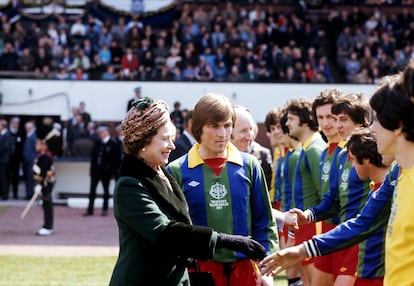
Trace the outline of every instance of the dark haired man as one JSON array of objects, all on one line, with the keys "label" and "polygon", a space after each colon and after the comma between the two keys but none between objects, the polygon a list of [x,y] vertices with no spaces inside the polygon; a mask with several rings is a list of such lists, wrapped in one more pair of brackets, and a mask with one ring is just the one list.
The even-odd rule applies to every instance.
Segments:
[{"label": "dark haired man", "polygon": [[[287,120],[286,125],[289,130],[289,135],[298,139],[302,145],[302,149],[296,165],[295,176],[295,180],[293,188],[293,193],[292,204],[295,208],[302,209],[306,209],[320,203],[321,199],[319,194],[320,190],[319,169],[321,154],[326,144],[319,133],[317,124],[312,112],[312,103],[306,99],[296,99],[289,102],[286,108],[287,116]],[[295,243],[298,244],[309,239],[316,234],[316,227],[315,223],[310,223],[295,231]],[[302,280],[311,282],[315,272],[314,261],[310,259],[302,262],[304,273]]]}]

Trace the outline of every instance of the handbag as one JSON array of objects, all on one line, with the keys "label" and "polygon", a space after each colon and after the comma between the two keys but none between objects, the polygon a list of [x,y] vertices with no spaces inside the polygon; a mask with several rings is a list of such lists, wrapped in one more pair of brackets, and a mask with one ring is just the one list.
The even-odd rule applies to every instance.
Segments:
[{"label": "handbag", "polygon": [[188,272],[189,276],[190,284],[192,286],[216,286],[211,272],[204,272],[200,271],[197,261],[194,262],[195,266],[191,272],[190,271]]}]

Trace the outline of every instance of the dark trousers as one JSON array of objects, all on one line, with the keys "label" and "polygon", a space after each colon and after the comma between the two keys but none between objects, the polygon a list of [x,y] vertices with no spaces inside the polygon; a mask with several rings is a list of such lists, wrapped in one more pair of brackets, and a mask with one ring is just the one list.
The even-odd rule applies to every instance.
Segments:
[{"label": "dark trousers", "polygon": [[9,192],[8,187],[8,164],[6,164],[0,163],[0,197],[7,200]]},{"label": "dark trousers", "polygon": [[12,187],[12,189],[13,197],[16,198],[18,197],[18,193],[19,177],[20,162],[19,160],[15,160],[10,163],[10,168],[9,170],[10,174],[10,178],[9,185],[13,186]]},{"label": "dark trousers", "polygon": [[54,184],[52,183],[47,183],[47,185],[46,186],[42,188],[42,199],[43,201],[42,206],[44,213],[44,223],[43,227],[47,229],[53,229],[53,218],[54,220],[53,205],[52,192]]},{"label": "dark trousers", "polygon": [[96,197],[96,191],[98,183],[101,182],[103,187],[104,192],[103,197],[103,205],[102,210],[106,211],[108,208],[109,195],[109,191],[110,177],[105,178],[101,178],[91,177],[91,182],[89,196],[89,203],[87,212],[91,214],[93,214],[94,208],[94,201]]}]

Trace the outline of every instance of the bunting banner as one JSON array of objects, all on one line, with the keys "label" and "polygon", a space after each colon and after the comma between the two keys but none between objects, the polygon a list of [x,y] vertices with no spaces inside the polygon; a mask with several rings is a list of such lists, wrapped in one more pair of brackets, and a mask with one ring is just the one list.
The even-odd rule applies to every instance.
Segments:
[{"label": "bunting banner", "polygon": [[110,7],[116,10],[126,12],[132,12],[140,14],[159,11],[171,6],[177,2],[174,0],[102,0],[98,3],[105,6]]}]

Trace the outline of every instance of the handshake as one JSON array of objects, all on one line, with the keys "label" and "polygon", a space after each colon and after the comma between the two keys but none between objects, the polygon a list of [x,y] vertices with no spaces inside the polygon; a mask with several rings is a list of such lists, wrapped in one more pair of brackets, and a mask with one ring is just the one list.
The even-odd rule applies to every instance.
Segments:
[{"label": "handshake", "polygon": [[238,235],[234,235],[219,233],[217,239],[216,248],[224,248],[235,251],[243,253],[248,257],[253,260],[262,260],[266,255],[266,250],[261,244],[254,240],[250,238],[244,236]]}]

